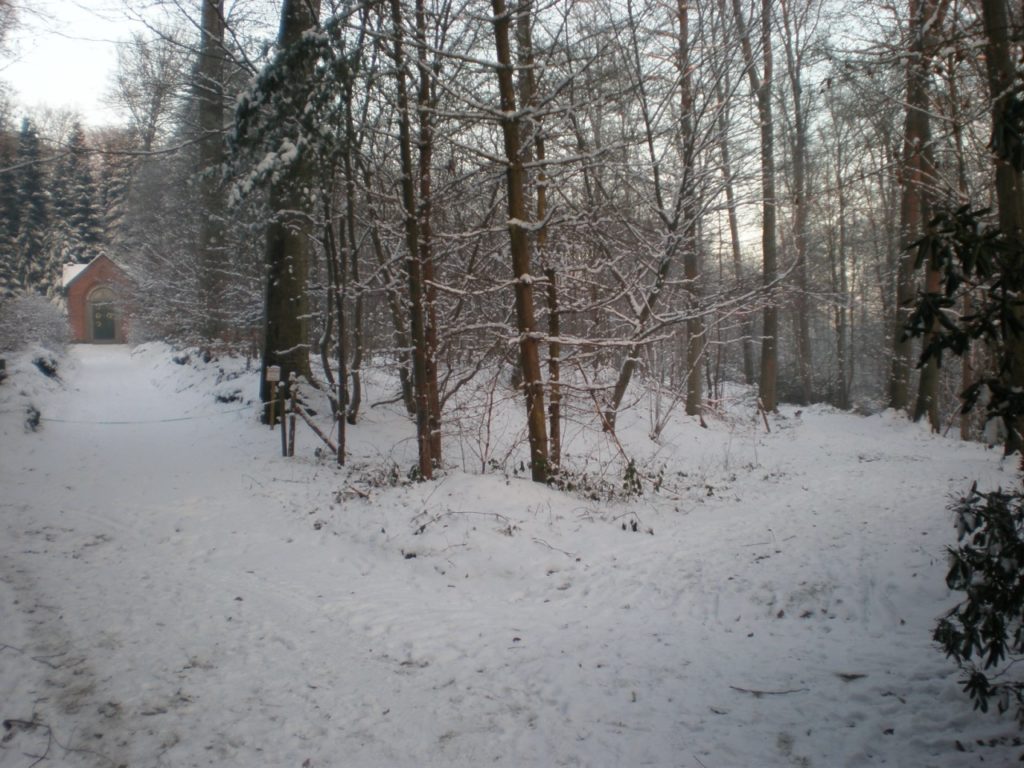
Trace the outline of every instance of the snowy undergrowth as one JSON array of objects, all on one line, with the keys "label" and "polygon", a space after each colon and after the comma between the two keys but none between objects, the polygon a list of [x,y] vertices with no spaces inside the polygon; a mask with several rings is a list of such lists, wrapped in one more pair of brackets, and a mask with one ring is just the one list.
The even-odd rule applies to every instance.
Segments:
[{"label": "snowy undergrowth", "polygon": [[[296,458],[281,459],[278,437],[254,419],[255,375],[243,359],[174,363],[169,349],[82,348],[60,362],[74,376],[32,390],[46,421],[36,434],[4,416],[0,468],[2,535],[0,583],[0,680],[3,718],[38,725],[12,728],[0,751],[0,766],[24,766],[47,745],[47,727],[70,752],[52,743],[50,757],[69,765],[477,766],[482,765],[834,766],[1007,764],[1021,755],[1013,722],[972,712],[952,667],[929,641],[935,618],[955,600],[943,585],[947,547],[955,533],[945,504],[975,478],[988,487],[1013,482],[1015,469],[992,451],[935,436],[891,413],[864,418],[820,408],[785,409],[765,426],[740,400],[703,428],[677,413],[654,443],[643,404],[619,416],[620,449],[596,428],[587,402],[570,404],[566,448],[570,469],[619,489],[627,456],[649,480],[640,494],[565,492],[531,483],[515,470],[523,457],[520,398],[501,389],[467,391],[446,428],[446,467],[432,483],[407,482],[416,449],[401,403],[369,407],[348,434],[349,466],[336,469],[307,428],[299,433]],[[394,380],[369,370],[365,404],[392,399]],[[0,394],[37,387],[30,368],[21,368]],[[481,432],[473,408],[493,413],[490,435]],[[245,394],[242,402],[217,402],[233,387]],[[115,412],[134,424],[102,425]]]}]

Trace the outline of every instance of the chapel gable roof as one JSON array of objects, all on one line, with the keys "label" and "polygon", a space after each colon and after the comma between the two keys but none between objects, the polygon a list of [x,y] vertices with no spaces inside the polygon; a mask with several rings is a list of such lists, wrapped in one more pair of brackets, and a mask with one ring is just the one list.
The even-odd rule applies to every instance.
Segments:
[{"label": "chapel gable roof", "polygon": [[104,263],[108,264],[119,274],[123,274],[123,270],[107,256],[100,254],[86,264],[67,264],[63,267],[62,278],[62,287],[65,291],[75,282],[79,280],[82,276],[92,271]]}]

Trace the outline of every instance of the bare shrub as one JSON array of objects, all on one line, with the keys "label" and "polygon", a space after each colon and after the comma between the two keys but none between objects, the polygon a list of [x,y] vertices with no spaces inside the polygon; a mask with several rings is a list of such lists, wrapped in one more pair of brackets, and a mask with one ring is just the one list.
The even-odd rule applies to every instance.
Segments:
[{"label": "bare shrub", "polygon": [[59,349],[68,342],[69,333],[65,310],[45,297],[30,295],[8,298],[0,304],[0,352],[14,352],[36,342],[50,349]]}]

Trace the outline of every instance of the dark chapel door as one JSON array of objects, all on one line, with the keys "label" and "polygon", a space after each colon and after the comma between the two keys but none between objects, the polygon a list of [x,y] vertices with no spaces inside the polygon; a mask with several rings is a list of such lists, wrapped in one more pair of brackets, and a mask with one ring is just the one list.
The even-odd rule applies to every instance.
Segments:
[{"label": "dark chapel door", "polygon": [[97,303],[92,305],[92,311],[93,339],[96,341],[114,341],[116,333],[114,305],[108,303]]}]

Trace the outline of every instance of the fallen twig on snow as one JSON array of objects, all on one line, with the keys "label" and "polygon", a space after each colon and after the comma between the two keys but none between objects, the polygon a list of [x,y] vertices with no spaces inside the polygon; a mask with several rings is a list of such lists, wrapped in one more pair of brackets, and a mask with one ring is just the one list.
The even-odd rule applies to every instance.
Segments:
[{"label": "fallen twig on snow", "polygon": [[804,688],[780,690],[767,690],[749,689],[730,685],[729,687],[734,690],[750,694],[757,698],[768,695],[783,695],[809,691],[809,688]]},{"label": "fallen twig on snow", "polygon": [[361,498],[369,500],[371,498],[369,492],[362,490],[351,484],[348,484],[346,487]]},{"label": "fallen twig on snow", "polygon": [[13,718],[3,720],[3,727],[6,732],[0,742],[6,743],[12,740],[17,730],[31,732],[38,729],[45,733],[47,740],[46,748],[41,755],[25,753],[25,757],[34,758],[33,762],[29,764],[28,768],[32,768],[49,759],[49,755],[53,745],[59,747],[66,754],[71,753],[88,754],[103,759],[111,765],[117,765],[117,761],[100,752],[91,749],[71,747],[63,744],[58,740],[51,726],[43,722],[34,719],[30,720]]},{"label": "fallen twig on snow", "polygon": [[[0,642],[0,651],[7,650],[12,650],[18,653],[28,656],[32,660],[44,665],[54,670],[60,669],[66,664],[62,663],[54,663],[48,660],[67,656],[67,651],[46,656],[41,655],[35,656],[30,656],[27,650],[5,643]],[[75,663],[75,665],[82,663],[82,659],[78,659]]]},{"label": "fallen twig on snow", "polygon": [[[486,512],[470,510],[448,510],[443,512],[435,512],[424,522],[420,523],[415,530],[415,534],[422,534],[430,524],[436,523],[446,517],[458,515],[475,515],[494,518],[510,529],[515,525],[507,516],[494,512]],[[414,516],[411,521],[415,524],[417,519],[429,513],[425,511]]]},{"label": "fallen twig on snow", "polygon": [[574,554],[569,552],[555,547],[546,541],[538,537],[532,537],[532,540],[536,543],[544,546],[554,551],[565,555],[570,558],[575,559],[578,557]]}]

